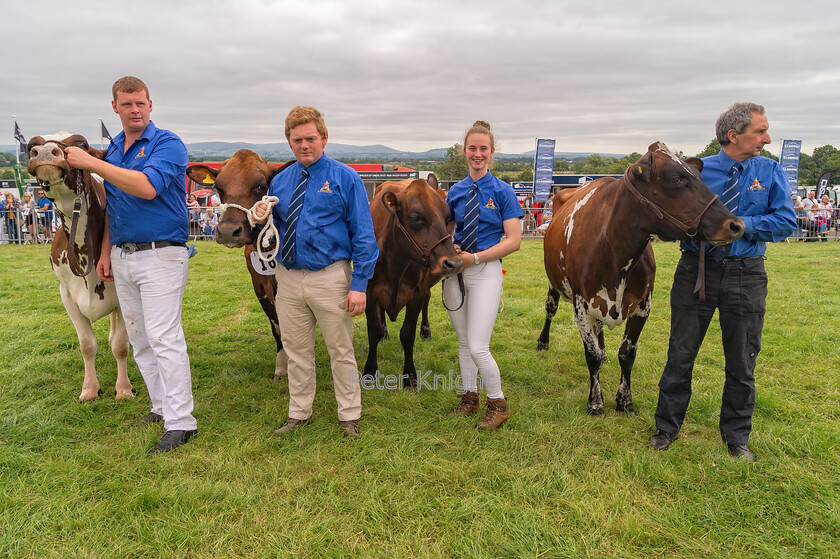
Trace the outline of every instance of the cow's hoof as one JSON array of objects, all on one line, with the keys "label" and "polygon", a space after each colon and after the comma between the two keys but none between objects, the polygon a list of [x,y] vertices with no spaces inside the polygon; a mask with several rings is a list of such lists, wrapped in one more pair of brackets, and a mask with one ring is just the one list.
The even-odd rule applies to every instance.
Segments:
[{"label": "cow's hoof", "polygon": [[272,377],[276,380],[278,380],[287,377],[288,373],[288,371],[284,370],[283,371],[277,370],[276,369]]},{"label": "cow's hoof", "polygon": [[617,402],[616,410],[619,414],[631,417],[635,416],[635,410],[632,402],[626,405]]},{"label": "cow's hoof", "polygon": [[119,400],[123,399],[128,400],[135,398],[136,391],[132,386],[131,389],[127,391],[123,390],[116,390],[116,399]]},{"label": "cow's hoof", "polygon": [[548,350],[549,346],[548,342],[538,341],[537,350],[540,351],[544,350]]},{"label": "cow's hoof", "polygon": [[602,416],[604,415],[603,406],[588,406],[587,411],[588,414],[592,416]]},{"label": "cow's hoof", "polygon": [[99,398],[103,393],[101,389],[97,389],[96,391],[88,390],[90,391],[84,391],[80,394],[79,399],[79,403],[83,403],[93,401]]},{"label": "cow's hoof", "polygon": [[431,337],[431,332],[430,328],[423,326],[420,330],[420,335],[421,339],[426,340],[430,340],[432,336]]}]

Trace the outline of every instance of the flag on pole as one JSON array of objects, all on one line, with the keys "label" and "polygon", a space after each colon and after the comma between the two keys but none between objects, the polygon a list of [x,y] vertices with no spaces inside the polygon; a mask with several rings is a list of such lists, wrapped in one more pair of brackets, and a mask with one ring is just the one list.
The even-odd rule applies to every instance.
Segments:
[{"label": "flag on pole", "polygon": [[15,119],[14,126],[14,138],[19,142],[20,146],[20,153],[26,153],[26,141]]},{"label": "flag on pole", "polygon": [[822,196],[826,193],[831,175],[831,171],[826,171],[821,174],[819,178],[817,183],[816,194],[816,199],[820,200]]},{"label": "flag on pole", "polygon": [[100,121],[101,127],[101,136],[104,138],[108,138],[110,142],[114,142],[104,123],[101,119]]}]

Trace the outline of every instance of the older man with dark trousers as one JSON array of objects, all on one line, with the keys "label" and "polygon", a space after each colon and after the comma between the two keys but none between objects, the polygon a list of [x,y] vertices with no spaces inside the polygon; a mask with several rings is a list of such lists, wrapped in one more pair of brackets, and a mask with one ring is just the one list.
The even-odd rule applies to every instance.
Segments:
[{"label": "older man with dark trousers", "polygon": [[[328,133],[323,117],[317,108],[298,106],[290,111],[285,122],[285,135],[297,161],[273,178],[268,192],[279,199],[272,212],[279,232],[281,248],[278,254],[276,303],[283,344],[288,356],[289,418],[274,434],[283,435],[291,433],[310,421],[316,388],[315,352],[315,324],[319,326],[330,357],[339,424],[345,436],[355,438],[359,436],[359,420],[361,412],[361,392],[353,345],[353,317],[365,311],[367,282],[372,277],[378,253],[366,191],[359,175],[349,167],[324,155]],[[254,214],[260,219],[268,217],[265,206],[258,203]]]},{"label": "older man with dark trousers", "polygon": [[655,419],[656,430],[649,445],[656,450],[666,450],[678,436],[689,404],[693,366],[713,315],[718,310],[725,361],[725,377],[719,424],[720,434],[731,455],[754,462],[755,456],[748,447],[755,396],[754,370],[760,349],[767,291],[767,277],[764,265],[765,242],[781,242],[796,231],[796,221],[786,175],[779,163],[759,155],[765,145],[770,143],[768,119],[762,106],[750,103],[737,103],[719,116],[716,125],[716,136],[721,145],[720,153],[705,158],[702,179],[733,213],[744,221],[746,228],[742,239],[723,247],[706,247],[705,268],[705,302],[700,302],[695,286],[698,274],[699,249],[696,243],[681,243],[682,256],[677,266],[671,293],[671,329],[667,361],[659,384],[660,390]]},{"label": "older man with dark trousers", "polygon": [[181,323],[181,312],[188,271],[188,224],[185,194],[185,172],[189,158],[185,145],[174,133],[156,127],[150,119],[152,104],[147,86],[137,78],[128,76],[120,79],[112,87],[112,107],[121,120],[123,131],[114,138],[103,162],[78,148],[67,148],[67,161],[71,166],[92,171],[104,177],[107,194],[107,221],[97,273],[103,281],[114,281],[135,360],[147,387],[152,406],[142,424],[163,423],[166,433],[148,453],[153,454],[171,451],[188,441],[197,431],[193,410],[190,364]]}]

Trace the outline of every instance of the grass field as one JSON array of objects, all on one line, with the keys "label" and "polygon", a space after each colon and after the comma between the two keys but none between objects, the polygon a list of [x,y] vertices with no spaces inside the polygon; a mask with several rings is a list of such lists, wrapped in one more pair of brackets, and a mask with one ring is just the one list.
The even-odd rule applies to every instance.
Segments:
[{"label": "grass field", "polygon": [[[760,459],[754,465],[729,458],[716,427],[723,377],[719,330],[714,321],[695,368],[693,398],[680,439],[664,454],[649,449],[658,381],[666,355],[669,323],[668,293],[679,250],[675,244],[655,244],[659,270],[652,314],[642,338],[632,381],[637,415],[625,418],[614,413],[620,329],[607,333],[608,361],[601,377],[608,411],[601,419],[585,414],[588,378],[582,347],[568,304],[557,313],[548,352],[536,352],[546,290],[541,241],[529,241],[505,262],[504,310],[499,316],[492,345],[513,416],[499,432],[481,433],[472,428],[475,420],[446,417],[457,400],[451,391],[364,391],[361,440],[349,441],[339,435],[325,346],[318,341],[318,390],[312,424],[285,439],[270,434],[287,416],[287,381],[273,381],[274,343],[250,286],[241,253],[204,241],[191,264],[184,309],[184,325],[191,357],[199,436],[171,455],[147,457],[145,453],[160,436],[160,427],[131,428],[150,409],[145,387],[132,360],[128,370],[138,394],[133,401],[114,401],[115,363],[107,347],[107,321],[99,321],[99,377],[105,392],[100,401],[79,405],[83,366],[75,333],[63,309],[44,246],[0,246],[0,556],[5,557],[671,557],[840,557],[840,314],[839,243],[779,244],[768,248],[770,295],[757,376],[758,393],[751,446]],[[431,306],[432,340],[416,343],[417,370],[457,374],[456,343],[437,288]],[[391,326],[392,339],[380,347],[380,370],[389,375],[402,370],[396,324]],[[359,365],[367,355],[364,317],[357,318],[355,338]]]}]

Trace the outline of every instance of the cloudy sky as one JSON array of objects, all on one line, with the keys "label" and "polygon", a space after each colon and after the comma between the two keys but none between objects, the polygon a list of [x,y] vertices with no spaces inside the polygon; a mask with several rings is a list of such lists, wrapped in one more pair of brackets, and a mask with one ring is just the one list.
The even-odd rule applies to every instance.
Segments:
[{"label": "cloudy sky", "polygon": [[753,101],[766,106],[776,156],[782,138],[802,139],[804,153],[827,143],[840,147],[840,14],[835,1],[730,1],[514,0],[454,1],[316,0],[145,0],[141,2],[41,0],[4,4],[0,41],[4,62],[0,67],[0,114],[5,119],[0,144],[11,144],[12,114],[27,138],[63,129],[84,134],[98,143],[100,117],[114,135],[121,127],[110,105],[110,85],[123,74],[140,76],[150,86],[155,124],[177,132],[187,143],[207,140],[263,142],[282,141],[284,116],[296,103],[316,106],[325,114],[332,142],[360,145],[379,144],[411,152],[453,145],[476,118],[491,122],[500,152],[517,153],[533,149],[535,137],[556,138],[558,151],[617,153],[644,152],[649,144],[661,139],[673,149],[696,155],[714,136],[714,119],[734,101]]}]

